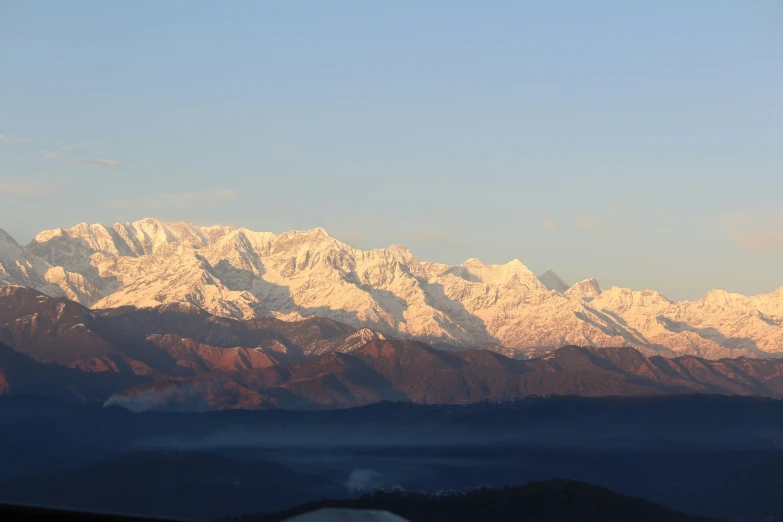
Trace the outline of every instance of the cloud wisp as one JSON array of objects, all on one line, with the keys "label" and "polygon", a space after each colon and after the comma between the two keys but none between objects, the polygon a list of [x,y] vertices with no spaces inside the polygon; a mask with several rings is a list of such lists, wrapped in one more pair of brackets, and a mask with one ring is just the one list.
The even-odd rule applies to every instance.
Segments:
[{"label": "cloud wisp", "polygon": [[554,231],[558,228],[556,224],[552,219],[548,218],[542,218],[541,217],[540,222],[545,229],[550,231]]},{"label": "cloud wisp", "polygon": [[163,208],[170,207],[177,208],[212,205],[226,202],[231,200],[236,196],[236,192],[231,189],[222,188],[198,192],[156,194],[152,194],[140,198],[124,199],[115,199],[104,204],[104,206],[111,209],[134,208]]},{"label": "cloud wisp", "polygon": [[85,143],[81,143],[83,144],[71,145],[63,145],[59,147],[60,150],[67,151],[71,151],[82,148],[88,148],[92,146],[91,144]]},{"label": "cloud wisp", "polygon": [[596,231],[602,229],[602,224],[600,220],[593,216],[589,215],[579,215],[577,219],[578,225],[580,229],[585,230]]},{"label": "cloud wisp", "polygon": [[42,152],[42,156],[47,159],[57,160],[81,165],[114,168],[119,167],[132,166],[130,165],[125,165],[116,160],[108,159],[77,157],[66,155],[59,152]]},{"label": "cloud wisp", "polygon": [[0,134],[0,142],[7,143],[20,143],[28,141],[27,139],[19,138],[6,135],[2,134]]},{"label": "cloud wisp", "polygon": [[744,212],[727,213],[720,216],[722,222],[724,234],[737,245],[744,250],[757,253],[768,254],[777,254],[783,256],[783,211],[762,213]]},{"label": "cloud wisp", "polygon": [[13,178],[0,178],[0,196],[7,196],[29,198],[38,198],[51,196],[61,192],[61,189],[51,180],[23,178],[25,179]]}]

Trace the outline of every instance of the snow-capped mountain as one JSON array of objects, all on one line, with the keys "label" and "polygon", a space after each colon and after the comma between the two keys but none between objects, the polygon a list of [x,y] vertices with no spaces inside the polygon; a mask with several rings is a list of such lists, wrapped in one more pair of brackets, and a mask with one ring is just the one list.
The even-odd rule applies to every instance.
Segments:
[{"label": "snow-capped mountain", "polygon": [[711,358],[750,356],[783,355],[783,287],[774,293],[749,297],[715,290],[696,302],[673,302],[653,290],[634,291],[615,287],[603,291],[593,278],[568,287],[552,270],[538,277],[517,259],[503,265],[486,265],[476,258],[456,266],[420,261],[401,244],[368,251],[358,250],[328,235],[323,229],[274,234],[224,226],[206,227],[148,219],[110,226],[81,224],[71,228],[40,232],[25,248],[0,231],[0,285],[14,284],[32,287],[50,295],[64,296],[96,309],[129,305],[146,307],[178,302],[191,303],[215,315],[244,319],[270,315],[287,320],[318,315],[390,336],[469,347],[485,344],[500,345],[522,354],[573,344],[604,347],[633,346],[648,354],[691,354]]}]

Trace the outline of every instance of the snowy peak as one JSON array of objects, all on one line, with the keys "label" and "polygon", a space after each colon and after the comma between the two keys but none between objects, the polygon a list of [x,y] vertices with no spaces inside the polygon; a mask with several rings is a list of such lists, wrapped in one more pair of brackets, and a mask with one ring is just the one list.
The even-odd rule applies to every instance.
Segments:
[{"label": "snowy peak", "polygon": [[607,290],[603,291],[593,300],[592,305],[601,309],[606,309],[621,313],[636,309],[662,309],[671,303],[659,292],[647,289],[640,291],[634,291],[630,289],[613,286]]},{"label": "snowy peak", "polygon": [[93,254],[98,253],[110,257],[129,256],[136,257],[153,254],[161,248],[169,244],[182,243],[198,248],[209,245],[232,230],[232,227],[200,227],[186,222],[172,223],[165,223],[149,217],[135,222],[117,223],[109,227],[99,224],[81,223],[68,229],[58,229],[46,231],[37,234],[28,248],[32,252],[55,263],[66,260],[71,263],[84,263]]},{"label": "snowy peak", "polygon": [[471,282],[491,285],[502,286],[519,284],[527,289],[546,289],[543,285],[529,269],[517,259],[502,265],[486,265],[478,259],[472,258],[460,265],[452,266],[443,273],[449,273]]},{"label": "snowy peak", "polygon": [[59,297],[65,294],[57,286],[49,283],[45,276],[53,267],[44,260],[31,255],[10,236],[4,230],[0,229],[0,285],[16,285],[28,287]]},{"label": "snowy peak", "polygon": [[591,278],[579,282],[575,284],[566,291],[565,295],[573,299],[581,299],[589,301],[599,296],[602,292],[602,291],[596,279]]},{"label": "snowy peak", "polygon": [[537,277],[541,282],[547,289],[563,293],[569,288],[567,284],[553,271],[550,269]]},{"label": "snowy peak", "polygon": [[0,229],[0,260],[7,256],[8,257],[21,255],[21,248],[14,238],[8,234],[2,229]]},{"label": "snowy peak", "polygon": [[23,258],[23,254],[22,249],[14,239],[8,234],[4,230],[0,229],[0,284],[24,284],[18,278],[16,271],[17,262]]},{"label": "snowy peak", "polygon": [[452,267],[449,265],[441,263],[437,263],[426,261],[424,261],[419,263],[428,277],[435,277],[440,276],[444,274],[449,271]]},{"label": "snowy peak", "polygon": [[385,250],[389,253],[395,258],[401,262],[407,265],[420,265],[418,260],[409,248],[404,245],[398,244],[390,244]]},{"label": "snowy peak", "polygon": [[701,299],[697,303],[704,308],[720,312],[728,310],[750,310],[755,308],[752,301],[749,297],[743,295],[715,289],[710,291]]},{"label": "snowy peak", "polygon": [[362,328],[349,336],[343,341],[342,345],[337,348],[337,351],[346,353],[360,349],[372,341],[381,341],[386,340],[386,337],[382,334],[368,328]]},{"label": "snowy peak", "polygon": [[[200,227],[186,222],[166,223],[151,218],[147,218],[142,220],[130,223],[116,223],[112,228],[125,247],[131,251],[135,256],[151,255],[161,248],[171,244],[180,243],[197,248],[207,246],[232,230],[231,227]],[[117,245],[118,249],[123,247]]]},{"label": "snowy peak", "polygon": [[310,255],[317,253],[324,254],[350,250],[348,246],[327,234],[325,230],[320,228],[306,231],[289,231],[276,236],[272,235],[269,245],[271,252],[280,255],[290,255],[301,256],[307,253]]},{"label": "snowy peak", "polygon": [[323,242],[323,240],[330,240],[334,239],[321,227],[309,230],[294,230],[282,233],[277,237],[281,241],[297,241],[295,242],[308,241]]},{"label": "snowy peak", "polygon": [[632,346],[647,354],[691,354],[707,358],[754,356],[783,353],[783,288],[771,293],[748,297],[717,290],[694,302],[671,302],[658,291],[613,287],[603,291],[594,278],[578,282],[569,288],[551,269],[537,277],[518,258],[504,264],[487,264],[474,257],[457,266],[418,260],[403,244],[365,251],[346,245],[319,228],[278,234],[224,226],[202,226],[145,219],[109,226],[86,223],[42,232],[25,248],[0,230],[0,285],[23,285],[53,296],[63,296],[95,308],[131,305],[138,307],[186,304],[220,316],[244,319],[273,316],[287,321],[316,316],[348,324],[359,332],[345,350],[368,339],[399,338],[472,347],[488,343],[522,356],[566,345],[611,347]]},{"label": "snowy peak", "polygon": [[777,290],[769,294],[762,294],[754,296],[751,299],[754,305],[761,313],[774,316],[779,316],[783,317],[783,286]]}]

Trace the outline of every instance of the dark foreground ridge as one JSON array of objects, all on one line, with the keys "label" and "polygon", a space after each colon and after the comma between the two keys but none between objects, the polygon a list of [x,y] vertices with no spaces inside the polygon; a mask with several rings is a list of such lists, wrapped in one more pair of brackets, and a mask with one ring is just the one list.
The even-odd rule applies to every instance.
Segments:
[{"label": "dark foreground ridge", "polygon": [[292,322],[266,318],[242,321],[213,316],[192,305],[168,305],[152,309],[123,308],[92,310],[63,298],[53,298],[25,287],[1,287],[0,292],[0,396],[38,395],[73,402],[119,405],[133,411],[199,411],[233,409],[321,409],[353,407],[384,401],[408,401],[427,404],[462,404],[486,401],[506,401],[534,395],[639,396],[692,393],[783,397],[783,359],[734,358],[711,361],[689,355],[673,358],[647,357],[631,347],[597,348],[566,346],[537,359],[516,360],[483,348],[458,352],[456,347],[440,346],[440,350],[421,342],[386,338],[366,329],[360,330],[321,317]]},{"label": "dark foreground ridge", "polygon": [[56,506],[72,509],[206,520],[256,513],[273,513],[320,499],[350,498],[380,489],[390,491],[396,486],[420,493],[463,492],[563,478],[608,488],[612,491],[653,501],[690,515],[758,522],[783,521],[783,400],[715,395],[663,396],[646,397],[560,397],[458,406],[381,403],[353,409],[310,411],[259,411],[237,410],[202,413],[133,413],[120,408],[70,404],[34,397],[0,397],[0,502]]},{"label": "dark foreground ridge", "polygon": [[307,503],[292,509],[275,513],[251,515],[230,519],[239,522],[279,522],[300,514],[324,508],[339,508],[385,510],[405,518],[412,522],[476,522],[480,521],[571,522],[696,522],[713,520],[679,513],[659,504],[613,492],[608,489],[581,482],[560,479],[530,483],[524,486],[499,489],[480,489],[469,492],[444,495],[381,491],[355,499],[323,500]]}]

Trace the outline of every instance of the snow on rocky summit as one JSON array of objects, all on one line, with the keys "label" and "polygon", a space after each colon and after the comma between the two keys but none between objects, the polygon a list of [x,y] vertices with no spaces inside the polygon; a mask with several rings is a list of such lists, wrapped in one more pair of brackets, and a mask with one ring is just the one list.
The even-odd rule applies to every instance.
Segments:
[{"label": "snow on rocky summit", "polygon": [[329,236],[323,229],[275,234],[225,226],[202,226],[146,220],[109,226],[84,224],[40,233],[24,248],[0,229],[0,285],[24,285],[54,296],[63,296],[94,308],[128,305],[147,307],[170,303],[189,303],[216,315],[244,319],[267,315],[290,320],[310,316],[322,316],[391,336],[469,347],[490,343],[501,345],[521,355],[571,344],[602,347],[633,346],[648,355],[692,354],[714,359],[741,356],[777,356],[783,353],[783,288],[767,295],[747,296],[714,290],[698,301],[670,301],[658,292],[614,287],[602,290],[592,278],[570,287],[551,270],[538,277],[517,259],[503,265],[486,265],[476,258],[454,266],[420,261],[402,244],[364,252]]}]

